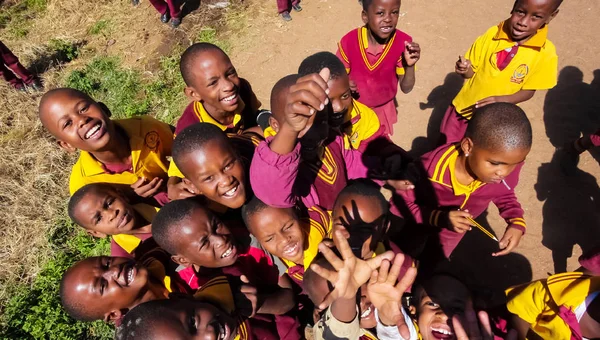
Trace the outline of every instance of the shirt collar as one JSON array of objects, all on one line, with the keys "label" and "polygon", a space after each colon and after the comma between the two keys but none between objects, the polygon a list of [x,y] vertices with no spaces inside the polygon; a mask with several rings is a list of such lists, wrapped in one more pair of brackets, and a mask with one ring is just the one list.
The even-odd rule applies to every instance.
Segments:
[{"label": "shirt collar", "polygon": [[465,195],[470,195],[476,190],[484,184],[484,183],[478,180],[474,180],[471,184],[465,185],[459,182],[455,175],[456,163],[458,159],[458,150],[457,150],[451,154],[448,160],[449,164],[448,165],[448,169],[450,173],[451,182],[454,193],[456,196]]},{"label": "shirt collar", "polygon": [[361,28],[361,33],[360,35],[364,49],[369,53],[375,56],[376,56],[380,55],[383,51],[385,47],[385,45],[379,45],[369,49],[368,33],[368,29],[364,26],[362,27]]},{"label": "shirt collar", "polygon": [[241,112],[245,106],[240,96],[240,98],[237,99],[240,100],[240,104],[238,107],[238,109],[234,115],[234,118],[232,124],[228,126],[222,124],[212,117],[206,110],[201,102],[196,101],[194,104],[194,110],[196,114],[202,122],[209,123],[217,126],[224,131],[229,128],[232,128],[238,125],[242,118]]},{"label": "shirt collar", "polygon": [[[116,133],[124,132],[128,140],[132,154],[132,165],[134,172],[137,167],[137,163],[139,160],[139,154],[132,151],[135,150],[139,150],[143,145],[143,139],[139,136],[141,127],[141,120],[135,119],[126,119],[122,120],[116,120],[112,122],[116,125]],[[80,157],[79,157],[82,167],[85,171],[86,176],[92,176],[102,174],[106,172],[102,163],[95,158],[90,152],[84,151],[80,151]]]},{"label": "shirt collar", "polygon": [[[539,29],[533,36],[520,46],[523,46],[537,48],[542,48],[545,44],[547,39],[548,31],[548,25],[544,25],[543,27]],[[502,21],[498,26],[498,30],[494,38],[496,40],[504,40],[512,44],[516,43],[506,34],[503,28],[505,24],[508,25],[508,21]]]}]

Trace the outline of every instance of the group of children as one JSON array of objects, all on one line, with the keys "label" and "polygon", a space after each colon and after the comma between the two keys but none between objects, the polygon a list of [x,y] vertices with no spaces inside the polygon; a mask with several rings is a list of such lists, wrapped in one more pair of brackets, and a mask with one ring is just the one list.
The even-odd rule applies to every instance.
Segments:
[{"label": "group of children", "polygon": [[542,280],[509,289],[503,312],[475,312],[472,292],[458,277],[421,268],[435,248],[448,259],[466,232],[478,233],[476,219],[493,201],[508,225],[493,256],[503,256],[515,249],[526,230],[524,212],[515,195],[520,171],[532,145],[532,129],[526,114],[515,104],[530,99],[536,90],[552,88],[556,83],[557,55],[547,36],[548,25],[557,13],[561,0],[516,0],[510,18],[487,31],[456,64],[456,71],[468,80],[444,117],[440,146],[415,160],[390,140],[397,117],[395,98],[398,87],[406,94],[412,90],[421,47],[397,28],[401,0],[362,0],[364,26],[342,37],[336,55],[325,51],[306,57],[296,73],[282,78],[271,88],[270,111],[263,110],[248,81],[240,77],[228,56],[219,47],[206,43],[193,44],[182,54],[180,68],[191,101],[174,127],[147,116],[112,121],[109,108],[78,90],[64,88],[47,91],[39,105],[40,120],[62,149],[80,154],[70,176],[69,216],[93,237],[111,237],[111,256],[92,257],[77,263],[65,272],[60,285],[61,304],[72,317],[81,321],[102,320],[117,324],[116,339],[201,338],[222,339],[301,339],[308,324],[317,339],[454,339],[507,337],[557,339],[600,338],[597,261],[593,254],[585,260],[583,272],[558,274]]}]

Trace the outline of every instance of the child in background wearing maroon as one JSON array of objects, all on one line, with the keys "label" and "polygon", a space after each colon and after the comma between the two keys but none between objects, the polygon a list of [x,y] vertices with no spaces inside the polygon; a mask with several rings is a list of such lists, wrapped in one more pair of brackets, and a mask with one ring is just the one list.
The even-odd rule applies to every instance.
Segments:
[{"label": "child in background wearing maroon", "polygon": [[27,86],[37,91],[43,90],[43,86],[40,80],[30,72],[20,63],[18,59],[7,46],[0,41],[0,75],[13,87],[18,90],[25,91]]},{"label": "child in background wearing maroon", "polygon": [[290,14],[290,1],[291,3],[291,8],[297,12],[298,12],[302,11],[302,7],[300,5],[300,0],[277,0],[277,4],[278,12],[281,16],[284,21],[291,21],[292,19],[291,15]]}]

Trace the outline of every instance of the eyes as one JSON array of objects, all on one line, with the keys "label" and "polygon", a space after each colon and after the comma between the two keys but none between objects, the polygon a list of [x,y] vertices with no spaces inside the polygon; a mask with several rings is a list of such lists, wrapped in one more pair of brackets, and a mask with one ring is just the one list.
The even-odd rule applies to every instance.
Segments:
[{"label": "eyes", "polygon": [[[385,11],[383,10],[378,10],[375,14],[380,17],[385,15]],[[395,9],[391,11],[391,14],[395,16],[399,15],[399,9]]]},{"label": "eyes", "polygon": [[429,301],[424,304],[424,305],[430,308],[431,309],[438,309],[440,308],[439,304],[436,303],[432,301]]},{"label": "eyes", "polygon": [[[226,162],[222,169],[222,172],[227,172],[233,168],[237,161],[236,157]],[[212,181],[216,178],[215,177],[214,175],[208,175],[203,178],[202,181],[207,183]]]},{"label": "eyes", "polygon": [[188,326],[191,334],[196,334],[198,329],[198,321],[196,317],[196,314],[194,310],[192,310],[188,318]]},{"label": "eyes", "polygon": [[[285,233],[290,232],[294,224],[292,223],[286,225],[281,229],[281,233]],[[276,236],[275,234],[271,234],[273,235],[269,235],[266,239],[265,237],[264,242],[270,242],[274,240]]]},{"label": "eyes", "polygon": [[[522,16],[521,17],[526,15],[526,12],[524,10],[520,9],[517,9],[513,11],[520,16]],[[538,14],[533,14],[532,17],[536,20],[540,20],[544,17]]]},{"label": "eyes", "polygon": [[[113,203],[115,202],[116,198],[112,197],[108,197],[103,204],[102,209],[104,210],[108,210]],[[102,215],[99,211],[95,216],[93,221],[96,225],[102,221]]]},{"label": "eyes", "polygon": [[[111,258],[109,257],[105,257],[107,258],[103,258],[103,262],[101,264],[102,269],[106,271],[110,269],[111,262]],[[108,281],[102,277],[99,282],[100,286],[99,291],[102,296],[105,290],[108,285]]]},{"label": "eyes", "polygon": [[[90,104],[88,103],[86,103],[78,109],[77,113],[80,114],[85,114],[88,110],[90,106]],[[64,121],[62,128],[64,129],[73,125],[73,121],[70,119],[68,119]]]},{"label": "eyes", "polygon": [[[231,68],[226,71],[228,72],[225,72],[225,77],[230,79],[233,78],[237,77],[237,70],[236,72],[235,68],[231,67]],[[207,87],[212,87],[216,86],[219,82],[219,78],[212,78],[213,79],[210,79],[208,85],[207,83]]]}]

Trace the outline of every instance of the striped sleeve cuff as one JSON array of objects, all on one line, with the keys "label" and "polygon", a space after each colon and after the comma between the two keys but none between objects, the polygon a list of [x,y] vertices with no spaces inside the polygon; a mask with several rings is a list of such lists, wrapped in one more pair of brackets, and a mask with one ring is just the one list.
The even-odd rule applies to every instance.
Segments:
[{"label": "striped sleeve cuff", "polygon": [[429,225],[435,226],[439,226],[440,219],[443,213],[443,211],[439,210],[432,210],[430,214],[429,221]]},{"label": "striped sleeve cuff", "polygon": [[523,232],[523,234],[525,234],[527,226],[524,219],[522,218],[510,218],[512,219],[508,219],[507,222],[510,225],[507,227],[517,229]]}]

